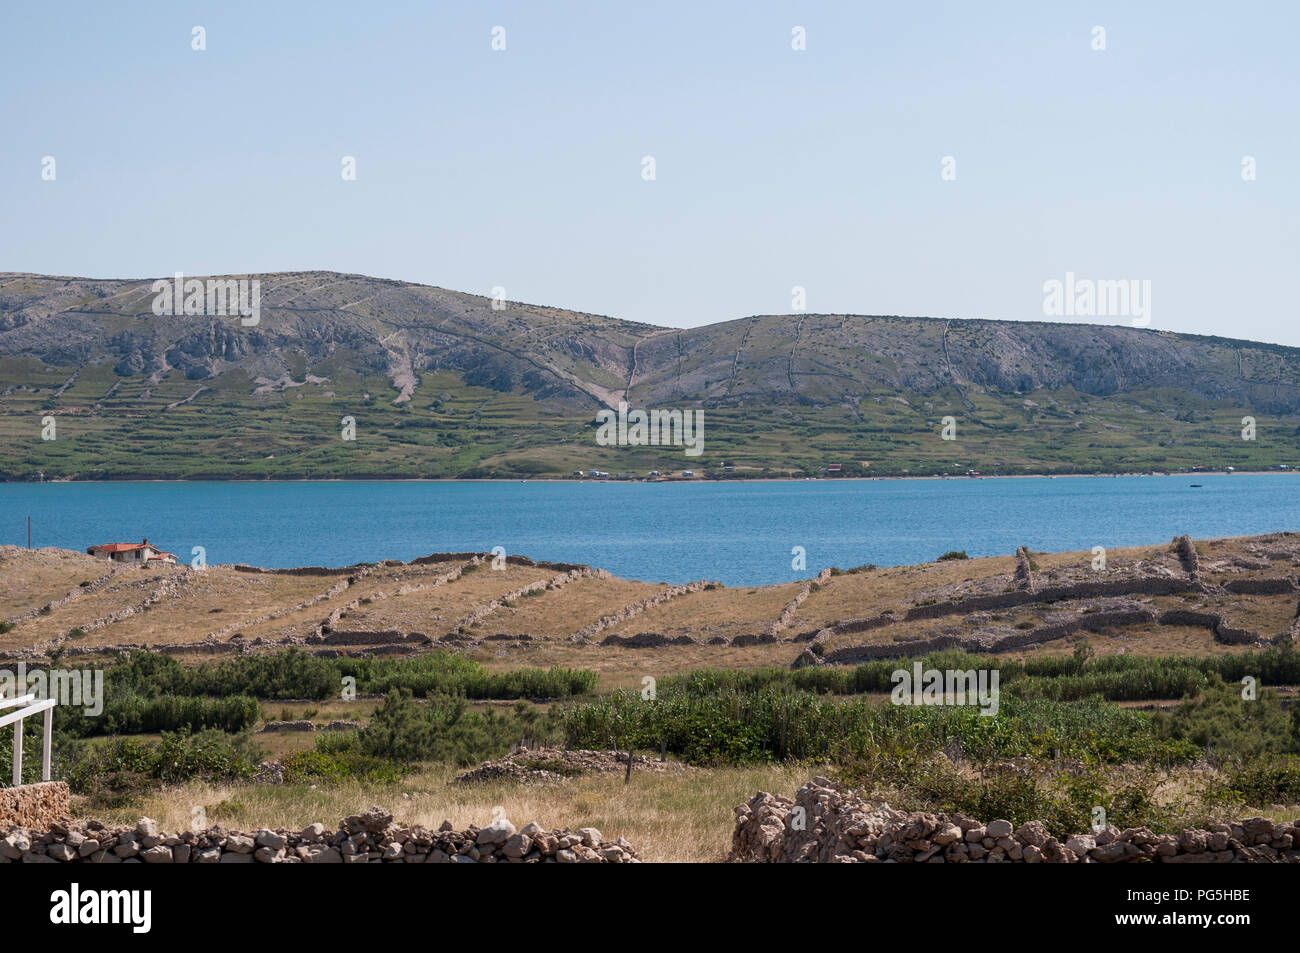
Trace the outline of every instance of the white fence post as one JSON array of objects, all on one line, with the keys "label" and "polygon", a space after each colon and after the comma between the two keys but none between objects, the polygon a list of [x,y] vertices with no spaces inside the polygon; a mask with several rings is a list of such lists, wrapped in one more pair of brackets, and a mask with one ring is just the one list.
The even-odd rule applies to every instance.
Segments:
[{"label": "white fence post", "polygon": [[46,708],[43,717],[42,765],[42,781],[47,782],[51,780],[51,765],[53,706]]},{"label": "white fence post", "polygon": [[[13,759],[13,786],[19,786],[22,782],[23,748],[23,722],[25,718],[44,712],[42,751],[42,781],[50,781],[51,769],[52,722],[52,709],[57,703],[55,699],[36,700],[32,693],[13,698],[0,697],[0,727],[12,724],[14,728]],[[5,708],[15,708],[13,712],[3,713]]]}]

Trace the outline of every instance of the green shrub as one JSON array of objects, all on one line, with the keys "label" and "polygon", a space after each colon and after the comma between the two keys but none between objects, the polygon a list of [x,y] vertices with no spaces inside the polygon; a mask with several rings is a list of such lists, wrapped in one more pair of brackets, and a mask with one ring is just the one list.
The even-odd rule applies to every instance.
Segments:
[{"label": "green shrub", "polygon": [[400,780],[407,771],[404,767],[393,762],[361,754],[355,751],[326,752],[318,750],[294,753],[283,761],[285,783],[296,783],[357,781],[370,784],[394,783]]},{"label": "green shrub", "polygon": [[[443,694],[431,696],[422,704],[417,702],[407,689],[399,689],[389,693],[366,727],[353,736],[356,750],[370,757],[398,762],[437,761],[465,766],[504,755],[515,743],[548,741],[554,736],[557,717],[553,711],[541,712],[521,701],[505,712],[472,710],[462,696]],[[343,747],[348,741],[332,741],[333,746]]]},{"label": "green shrub", "polygon": [[1210,797],[1223,802],[1263,807],[1279,804],[1291,805],[1300,804],[1300,758],[1292,754],[1252,760],[1229,772],[1227,777],[1216,790],[1210,791]]},{"label": "green shrub", "polygon": [[488,672],[481,664],[456,653],[438,649],[412,658],[392,659],[317,658],[297,650],[282,653],[243,656],[213,664],[186,668],[174,659],[157,653],[137,652],[107,669],[105,680],[110,696],[133,694],[148,698],[158,695],[203,695],[220,697],[241,694],[263,699],[323,699],[340,696],[344,677],[355,677],[358,692],[382,694],[403,687],[419,698],[438,693],[459,693],[474,699],[562,698],[594,692],[599,677],[589,670],[527,668],[498,673]]},{"label": "green shrub", "polygon": [[148,742],[133,738],[117,738],[107,742],[79,742],[68,740],[59,745],[59,776],[66,780],[73,791],[98,796],[136,796],[141,786],[149,782],[178,783],[194,779],[233,781],[249,778],[256,772],[261,753],[249,748],[247,735],[231,736],[219,731],[187,732],[164,732],[159,742]]},{"label": "green shrub", "polygon": [[646,701],[636,692],[621,691],[565,709],[563,728],[572,745],[579,747],[659,748],[661,744],[690,762],[704,764],[797,760],[857,759],[895,743],[923,754],[941,750],[956,740],[970,756],[980,759],[1073,757],[1099,763],[1140,761],[1167,765],[1196,757],[1196,746],[1182,740],[1158,737],[1147,714],[1120,708],[1097,697],[1067,703],[1041,698],[1022,700],[1004,693],[996,716],[982,716],[974,706],[898,706],[875,700],[843,700],[771,684],[752,690],[731,686],[701,692],[699,683],[665,681],[659,684],[656,699]]},{"label": "green shrub", "polygon": [[1223,764],[1243,764],[1250,759],[1300,753],[1300,708],[1294,708],[1289,716],[1275,691],[1266,688],[1259,691],[1255,699],[1242,699],[1242,685],[1223,682],[1216,673],[1211,677],[1203,692],[1186,700],[1170,713],[1157,713],[1156,724],[1162,737],[1193,744],[1215,762]]},{"label": "green shrub", "polygon": [[169,694],[146,697],[130,692],[110,691],[106,684],[102,711],[96,716],[86,715],[83,707],[65,705],[54,708],[55,729],[74,738],[119,734],[135,734],[185,730],[196,732],[213,728],[233,734],[249,728],[260,718],[260,709],[256,700],[246,695],[233,695],[219,698],[193,697]]}]

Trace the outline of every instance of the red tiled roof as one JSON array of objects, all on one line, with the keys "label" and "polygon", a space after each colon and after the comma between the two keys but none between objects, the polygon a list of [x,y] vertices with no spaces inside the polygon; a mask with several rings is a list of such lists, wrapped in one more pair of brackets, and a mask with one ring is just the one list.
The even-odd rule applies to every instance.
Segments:
[{"label": "red tiled roof", "polygon": [[[86,552],[92,555],[97,552],[102,552],[111,554],[118,553],[133,552],[147,547],[161,553],[155,545],[148,542],[147,537],[139,543],[112,543],[95,545],[88,548]],[[175,559],[174,554],[166,553],[170,555]]]}]

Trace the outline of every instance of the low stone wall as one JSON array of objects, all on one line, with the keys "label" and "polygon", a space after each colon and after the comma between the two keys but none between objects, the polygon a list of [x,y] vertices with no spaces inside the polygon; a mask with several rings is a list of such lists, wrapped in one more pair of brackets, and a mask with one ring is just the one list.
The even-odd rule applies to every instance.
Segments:
[{"label": "low stone wall", "polygon": [[314,724],[308,719],[291,721],[267,721],[262,728],[260,732],[271,733],[311,732],[315,730]]},{"label": "low stone wall", "polygon": [[64,822],[41,825],[39,832],[16,828],[0,839],[0,863],[120,863],[382,863],[638,863],[641,859],[626,840],[606,841],[595,828],[546,830],[534,823],[518,830],[506,819],[456,832],[448,820],[437,830],[395,825],[391,813],[375,806],[365,813],[344,818],[332,834],[319,822],[299,832],[263,829],[246,833],[215,827],[172,835],[159,832],[154,821],[143,817],[134,828]]},{"label": "low stone wall", "polygon": [[1220,624],[1214,628],[1213,633],[1216,640],[1225,644],[1238,645],[1249,645],[1264,642],[1271,645],[1275,640],[1262,639],[1258,633],[1251,630]]},{"label": "low stone wall", "polygon": [[248,646],[241,640],[222,642],[205,640],[196,642],[170,643],[126,643],[110,645],[68,646],[63,653],[65,657],[98,656],[118,654],[125,652],[152,652],[169,655],[213,655],[244,652]]},{"label": "low stone wall", "polygon": [[[1267,638],[1252,630],[1231,626],[1221,614],[1184,609],[1169,610],[1159,614],[1145,606],[1093,612],[998,638],[962,637],[945,635],[903,642],[848,646],[818,655],[806,649],[792,666],[796,668],[808,665],[858,663],[880,659],[915,657],[954,647],[973,653],[999,653],[1062,639],[1081,631],[1101,631],[1107,628],[1151,624],[1207,628],[1216,640],[1224,644],[1276,644],[1294,639],[1296,627],[1273,638]],[[821,641],[821,635],[836,635],[845,630],[838,626],[821,632],[815,642]]]},{"label": "low stone wall", "polygon": [[626,637],[614,634],[605,637],[600,644],[604,646],[613,646],[633,648],[649,648],[680,645],[697,644],[696,640],[689,636],[683,635],[672,637],[660,633],[648,632],[642,632],[635,635]]},{"label": "low stone wall", "polygon": [[1138,608],[1095,612],[994,639],[945,635],[903,642],[848,646],[825,653],[819,660],[810,650],[800,656],[795,667],[811,664],[847,664],[882,659],[924,656],[932,652],[955,648],[974,653],[997,653],[1011,651],[1031,645],[1059,640],[1081,631],[1100,631],[1107,628],[1154,623],[1159,619],[1154,611]]},{"label": "low stone wall", "polygon": [[[580,749],[542,748],[529,749],[522,747],[503,758],[485,762],[456,776],[455,781],[462,784],[474,784],[504,780],[524,784],[556,784],[565,782],[578,775],[626,773],[629,753],[625,751]],[[680,762],[659,760],[654,757],[632,754],[633,773],[688,774],[698,769]]]},{"label": "low stone wall", "polygon": [[[413,559],[404,564],[390,561],[390,564],[415,566],[433,563],[461,561],[482,561],[494,559],[493,553],[461,552],[440,552]],[[536,560],[520,555],[507,555],[504,560],[509,564],[547,569],[559,572],[568,572],[593,568],[588,565]]]},{"label": "low stone wall", "polygon": [[12,827],[45,827],[70,814],[70,791],[68,785],[61,781],[50,781],[0,789],[0,831],[7,830]]},{"label": "low stone wall", "polygon": [[[549,579],[534,581],[507,593],[495,599],[477,606],[456,622],[453,628],[457,631],[471,628],[481,623],[484,619],[517,600],[532,595],[561,589],[575,581],[587,578],[609,578],[609,574],[603,570],[596,570],[583,566],[566,570],[560,574]],[[523,557],[517,557],[517,564],[546,568]]]},{"label": "low stone wall", "polygon": [[595,569],[586,564],[577,564],[539,560],[533,560],[525,556],[515,555],[507,555],[505,560],[508,564],[552,570],[563,573],[580,573],[579,579],[591,575],[596,575],[605,578],[610,577],[607,571]]},{"label": "low stone wall", "polygon": [[334,720],[319,728],[309,720],[304,719],[291,721],[267,721],[259,731],[266,733],[281,733],[327,731],[338,731],[359,730],[364,727],[360,722],[349,720]]},{"label": "low stone wall", "polygon": [[427,644],[433,640],[423,633],[405,633],[395,630],[355,630],[331,629],[319,639],[319,644],[336,645]]},{"label": "low stone wall", "polygon": [[798,610],[802,604],[812,593],[815,587],[821,587],[828,583],[832,575],[831,569],[827,568],[820,571],[814,579],[805,582],[793,599],[783,610],[778,618],[771,623],[767,630],[767,634],[775,636],[789,627],[795,618]]},{"label": "low stone wall", "polygon": [[825,653],[819,657],[807,648],[796,661],[798,667],[811,664],[853,664],[882,659],[923,656],[932,652],[963,646],[963,641],[957,637],[944,635],[928,639],[920,639],[904,642],[848,646]]},{"label": "low stone wall", "polygon": [[1296,583],[1294,579],[1287,577],[1279,578],[1231,579],[1223,585],[1227,591],[1235,594],[1266,595],[1288,594],[1296,590]]},{"label": "low stone wall", "polygon": [[1258,632],[1229,625],[1223,615],[1192,610],[1175,609],[1162,613],[1158,619],[1160,625],[1177,625],[1208,628],[1216,640],[1225,644],[1273,644],[1290,638],[1289,633],[1284,633],[1273,639],[1264,638]]},{"label": "low stone wall", "polygon": [[1166,611],[1160,615],[1159,620],[1160,625],[1171,625],[1214,629],[1223,621],[1222,616],[1214,613],[1185,609],[1175,609]]},{"label": "low stone wall", "polygon": [[183,589],[187,588],[191,578],[187,575],[166,579],[140,603],[124,607],[105,616],[81,623],[77,627],[87,633],[116,623],[146,611],[175,596]]},{"label": "low stone wall", "polygon": [[625,622],[648,610],[676,598],[693,593],[703,591],[711,585],[718,585],[702,579],[687,584],[671,587],[652,596],[632,603],[582,628],[570,636],[570,641],[579,643],[584,642],[610,626]]},{"label": "low stone wall", "polygon": [[315,657],[328,659],[343,658],[366,658],[382,656],[413,656],[418,654],[418,646],[404,643],[395,643],[391,644],[378,644],[361,647],[355,646],[336,648],[313,649],[310,654]]},{"label": "low stone wall", "polygon": [[270,568],[258,567],[245,564],[235,564],[230,567],[233,571],[250,574],[261,574],[312,577],[343,575],[351,573],[364,566],[360,564],[335,568],[319,566],[284,568]]},{"label": "low stone wall", "polygon": [[827,630],[817,633],[819,639],[824,631],[829,635],[852,634],[860,633],[893,624],[897,621],[892,612],[886,612],[874,617],[850,620],[836,624]]},{"label": "low stone wall", "polygon": [[869,802],[819,777],[799,790],[793,800],[761,792],[735,809],[737,819],[729,862],[981,863],[1300,863],[1300,821],[1276,823],[1266,818],[1251,818],[1205,830],[1187,829],[1178,834],[1156,834],[1146,828],[1119,829],[1112,826],[1059,839],[1050,835],[1042,821],[1029,821],[1017,827],[1005,819],[984,823],[962,815],[899,811],[882,802]]},{"label": "low stone wall", "polygon": [[423,565],[433,563],[473,560],[480,560],[485,557],[491,558],[490,554],[467,552],[452,553],[448,552],[442,552],[416,558],[409,561],[408,565]]},{"label": "low stone wall", "polygon": [[939,618],[948,615],[1012,608],[1038,602],[1050,602],[1081,599],[1144,595],[1159,596],[1190,592],[1203,592],[1205,585],[1174,577],[1152,576],[1148,577],[1075,583],[1070,585],[1043,588],[1035,592],[1020,590],[1005,593],[972,597],[910,608],[905,615],[906,620]]},{"label": "low stone wall", "polygon": [[992,651],[1000,651],[1042,641],[1055,641],[1080,631],[1099,632],[1110,627],[1123,627],[1156,623],[1158,618],[1153,610],[1146,608],[1121,608],[1112,610],[1082,614],[1076,619],[1065,620],[1028,630],[1021,635],[1005,638],[998,641]]},{"label": "low stone wall", "polygon": [[781,641],[774,632],[769,631],[761,634],[755,633],[744,633],[736,636],[729,641],[724,637],[716,637],[710,640],[710,644],[729,644],[734,647],[745,647],[763,644],[773,644]]}]

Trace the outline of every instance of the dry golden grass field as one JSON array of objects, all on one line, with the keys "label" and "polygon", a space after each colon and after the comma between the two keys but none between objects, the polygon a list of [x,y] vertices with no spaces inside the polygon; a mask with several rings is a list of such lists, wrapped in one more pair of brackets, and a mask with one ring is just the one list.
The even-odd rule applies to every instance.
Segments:
[{"label": "dry golden grass field", "polygon": [[655,862],[721,862],[728,852],[734,819],[733,808],[761,790],[791,793],[809,778],[809,769],[791,764],[758,767],[698,769],[685,774],[636,773],[627,785],[621,775],[599,774],[578,777],[557,785],[520,785],[506,781],[467,785],[453,782],[458,770],[435,766],[407,778],[398,786],[377,787],[357,782],[315,786],[223,785],[197,781],[163,789],[127,809],[95,812],[104,822],[134,823],[143,814],[156,820],[163,830],[185,830],[192,825],[196,808],[202,808],[208,822],[243,831],[266,827],[298,830],[318,820],[330,828],[341,818],[375,804],[391,810],[397,823],[435,828],[448,819],[459,829],[487,824],[498,807],[518,828],[534,820],[544,826],[595,827],[610,836],[628,838],[644,860]]},{"label": "dry golden grass field", "polygon": [[[1151,621],[1092,627],[1083,633],[1098,654],[1199,655],[1247,651],[1286,636],[1296,619],[1297,593],[1288,584],[1300,567],[1300,536],[1278,535],[1199,541],[1195,583],[1172,544],[1109,551],[1101,569],[1092,553],[1029,554],[1033,592],[1097,582],[1123,586],[1125,580],[1180,583],[1168,592],[1021,600],[1005,609],[964,608],[962,599],[1010,594],[1025,585],[1016,578],[1017,556],[942,561],[912,566],[835,571],[821,582],[733,588],[717,585],[677,594],[670,587],[513,562],[495,569],[490,559],[455,558],[420,564],[390,563],[300,574],[211,566],[200,571],[181,564],[137,569],[65,550],[0,547],[0,650],[6,658],[39,658],[61,648],[75,656],[148,646],[189,661],[294,647],[322,654],[410,654],[442,647],[462,652],[494,669],[556,665],[591,668],[601,674],[602,688],[634,684],[647,670],[665,674],[702,667],[787,666],[811,643],[820,654],[864,648],[910,655],[909,645],[946,638],[966,646],[1020,632],[1015,650],[991,652],[1019,657],[1070,651],[1077,633],[1035,641],[1032,632],[1114,609],[1142,610],[1159,617],[1174,609],[1213,614],[1246,636],[1227,640],[1205,625]],[[907,615],[949,602],[960,610],[919,619]],[[887,624],[864,629],[843,624],[887,615]],[[608,644],[643,633],[650,633],[643,646]],[[1268,584],[1278,591],[1258,595],[1231,589]],[[808,595],[780,622],[783,612],[805,588]]]}]

